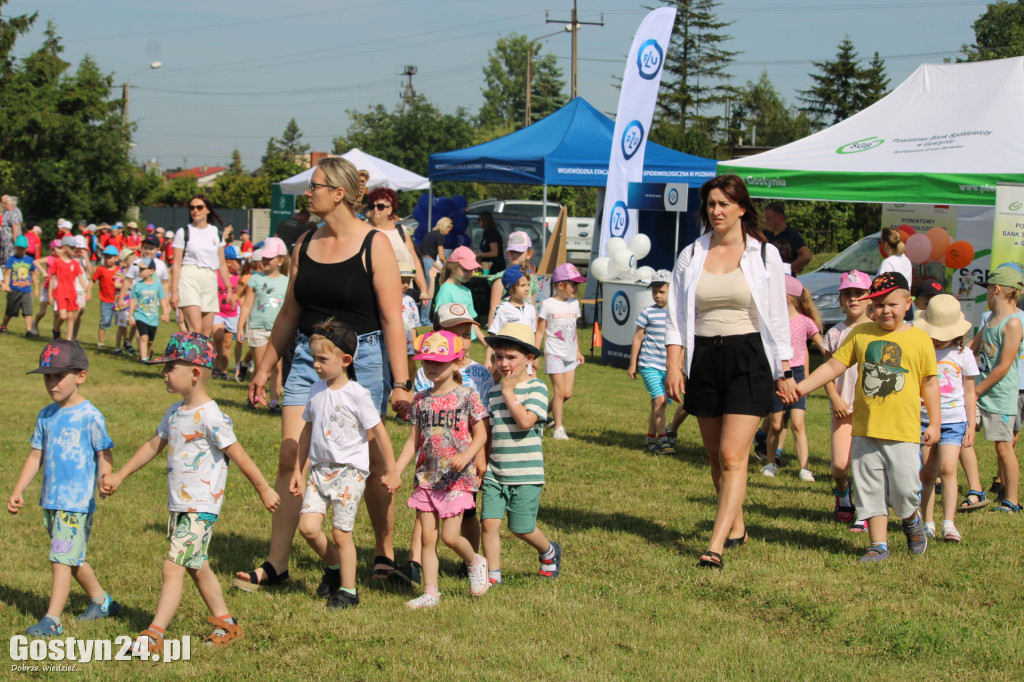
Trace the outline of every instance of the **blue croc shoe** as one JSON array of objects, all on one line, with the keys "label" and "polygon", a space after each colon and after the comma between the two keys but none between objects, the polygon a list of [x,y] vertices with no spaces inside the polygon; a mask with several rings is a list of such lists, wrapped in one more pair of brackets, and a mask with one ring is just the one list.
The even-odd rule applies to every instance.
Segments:
[{"label": "blue croc shoe", "polygon": [[63,630],[62,626],[49,617],[44,615],[44,618],[36,624],[27,628],[26,633],[28,635],[40,637],[51,637],[63,634]]},{"label": "blue croc shoe", "polygon": [[112,600],[109,594],[106,594],[102,605],[91,601],[85,612],[79,618],[79,620],[95,620],[117,615],[120,610],[120,604]]}]

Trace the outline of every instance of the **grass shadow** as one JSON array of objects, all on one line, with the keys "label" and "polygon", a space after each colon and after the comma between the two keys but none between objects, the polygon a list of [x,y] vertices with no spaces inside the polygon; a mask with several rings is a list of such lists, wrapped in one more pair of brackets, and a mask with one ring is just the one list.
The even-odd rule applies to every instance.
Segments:
[{"label": "grass shadow", "polygon": [[[27,591],[8,585],[0,584],[0,602],[16,609],[33,622],[26,622],[26,628],[46,614],[49,605],[49,592]],[[152,623],[152,613],[122,604],[118,616],[112,616],[119,622],[127,622],[130,630],[140,631]],[[72,579],[72,587],[62,620],[66,625],[68,621],[78,622],[77,615],[83,613],[88,607],[89,599]],[[13,620],[8,612],[7,622]]]},{"label": "grass shadow", "polygon": [[596,511],[555,506],[542,506],[538,515],[539,519],[563,532],[592,528],[630,533],[650,543],[657,544],[682,553],[692,553],[698,550],[684,541],[684,536],[678,531],[648,519],[621,512],[605,513]]}]

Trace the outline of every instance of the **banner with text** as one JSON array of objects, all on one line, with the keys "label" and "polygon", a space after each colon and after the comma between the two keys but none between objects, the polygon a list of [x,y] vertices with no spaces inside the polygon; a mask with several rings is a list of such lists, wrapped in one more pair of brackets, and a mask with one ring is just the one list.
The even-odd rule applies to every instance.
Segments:
[{"label": "banner with text", "polygon": [[607,240],[613,237],[622,237],[628,241],[637,231],[637,211],[627,208],[629,182],[639,182],[643,180],[644,153],[676,13],[675,8],[659,8],[649,13],[639,27],[630,50],[623,77],[612,142],[600,237],[599,256],[605,256]]},{"label": "banner with text", "polygon": [[992,239],[991,267],[995,268],[1004,263],[1011,262],[1024,266],[1024,184],[999,183],[996,189],[996,200]]}]

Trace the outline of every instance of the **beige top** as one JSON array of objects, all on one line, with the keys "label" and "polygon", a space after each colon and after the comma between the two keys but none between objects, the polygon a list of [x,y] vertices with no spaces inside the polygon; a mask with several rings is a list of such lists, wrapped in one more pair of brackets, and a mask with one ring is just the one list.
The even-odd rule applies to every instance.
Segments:
[{"label": "beige top", "polygon": [[400,231],[395,226],[391,229],[379,229],[379,231],[386,235],[391,243],[395,252],[396,258],[399,262],[403,262],[411,266],[416,271],[416,260],[409,251]]},{"label": "beige top", "polygon": [[737,335],[757,333],[759,329],[756,305],[744,275],[740,267],[726,274],[714,274],[703,269],[698,279],[695,295],[696,320],[695,335],[704,337]]}]

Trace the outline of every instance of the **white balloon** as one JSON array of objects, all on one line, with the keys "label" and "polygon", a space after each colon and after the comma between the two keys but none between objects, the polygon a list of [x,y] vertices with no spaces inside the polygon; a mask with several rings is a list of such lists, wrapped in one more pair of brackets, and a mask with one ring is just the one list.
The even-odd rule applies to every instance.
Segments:
[{"label": "white balloon", "polygon": [[619,272],[633,270],[636,266],[636,257],[628,248],[617,251],[612,257],[612,264],[616,270],[621,271]]},{"label": "white balloon", "polygon": [[644,266],[637,268],[635,275],[637,283],[649,284],[652,280],[655,274],[655,270],[648,266]]},{"label": "white balloon", "polygon": [[606,245],[606,252],[609,257],[612,257],[620,251],[628,249],[626,241],[619,237],[614,237],[609,239]]},{"label": "white balloon", "polygon": [[636,233],[628,243],[628,248],[636,255],[637,259],[643,259],[649,254],[651,247],[651,243],[650,239],[647,235],[640,233]]},{"label": "white balloon", "polygon": [[607,257],[599,257],[594,260],[590,266],[589,274],[599,281],[608,281],[611,277],[611,259]]}]

